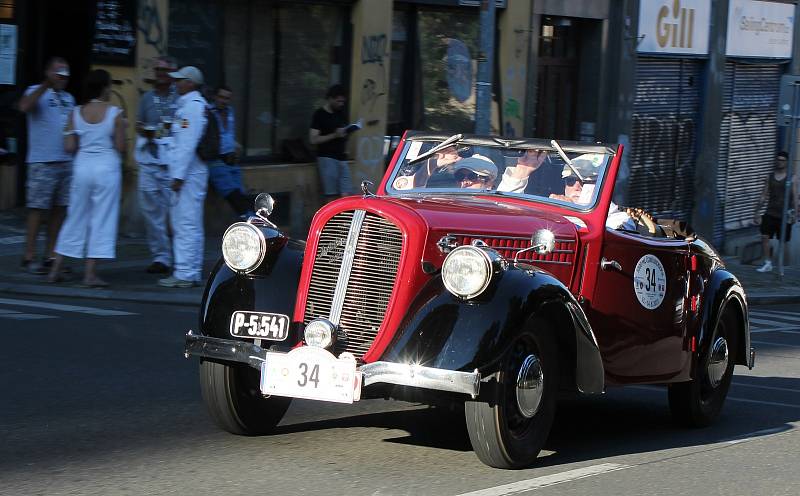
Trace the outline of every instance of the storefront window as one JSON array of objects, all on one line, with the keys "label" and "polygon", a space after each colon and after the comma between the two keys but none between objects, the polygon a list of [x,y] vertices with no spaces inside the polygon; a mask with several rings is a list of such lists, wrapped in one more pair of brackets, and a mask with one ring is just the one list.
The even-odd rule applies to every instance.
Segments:
[{"label": "storefront window", "polygon": [[[325,91],[332,84],[341,83],[346,70],[340,64],[347,57],[342,57],[348,14],[345,8],[328,4],[319,5],[257,0],[201,0],[208,9],[193,9],[192,0],[172,0],[170,32],[170,53],[176,56],[181,64],[193,63],[205,71],[208,97],[219,84],[227,85],[233,92],[233,105],[237,119],[237,141],[242,144],[245,157],[278,160],[293,159],[282,154],[290,141],[294,150],[306,139],[312,114],[315,108],[323,104]],[[218,40],[209,48],[205,40]]]},{"label": "storefront window", "polygon": [[418,23],[420,63],[422,79],[422,96],[424,111],[424,126],[431,130],[470,130],[474,129],[475,105],[475,87],[480,39],[479,9],[470,10],[444,11],[421,10],[418,14]]}]

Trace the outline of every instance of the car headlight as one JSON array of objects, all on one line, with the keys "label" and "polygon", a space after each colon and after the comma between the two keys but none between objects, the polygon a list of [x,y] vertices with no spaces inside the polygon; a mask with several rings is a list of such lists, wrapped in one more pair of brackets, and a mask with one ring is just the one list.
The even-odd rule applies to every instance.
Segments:
[{"label": "car headlight", "polygon": [[304,332],[304,339],[307,345],[323,348],[327,348],[332,345],[335,334],[335,328],[333,324],[327,320],[323,319],[315,319],[306,326]]},{"label": "car headlight", "polygon": [[232,225],[227,229],[223,237],[222,244],[222,252],[225,263],[234,271],[243,272],[250,272],[259,266],[263,259],[266,251],[266,241],[264,236],[259,228],[248,223],[240,222]]},{"label": "car headlight", "polygon": [[445,259],[442,268],[442,277],[445,287],[456,296],[466,299],[473,298],[481,294],[490,284],[493,274],[493,261],[488,251],[474,246],[461,246],[450,252]]}]

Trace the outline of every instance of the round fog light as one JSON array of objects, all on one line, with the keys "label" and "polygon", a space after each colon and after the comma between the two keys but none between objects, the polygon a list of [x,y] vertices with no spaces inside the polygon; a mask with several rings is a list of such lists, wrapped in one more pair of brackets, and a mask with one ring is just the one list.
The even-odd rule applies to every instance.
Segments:
[{"label": "round fog light", "polygon": [[335,333],[335,328],[333,324],[327,320],[323,319],[317,319],[310,322],[306,327],[304,333],[304,339],[307,345],[323,348],[327,348],[332,345]]}]

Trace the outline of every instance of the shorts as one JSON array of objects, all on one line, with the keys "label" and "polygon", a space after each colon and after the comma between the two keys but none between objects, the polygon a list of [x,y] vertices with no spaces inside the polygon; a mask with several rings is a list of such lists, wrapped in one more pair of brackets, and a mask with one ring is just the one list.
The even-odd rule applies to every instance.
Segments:
[{"label": "shorts", "polygon": [[48,210],[55,206],[67,206],[69,202],[69,194],[72,175],[72,162],[48,162],[44,163],[27,163],[26,204],[27,208]]},{"label": "shorts", "polygon": [[244,193],[242,182],[241,168],[237,165],[227,165],[221,160],[213,160],[208,163],[209,167],[209,179],[213,188],[221,197],[225,198],[236,190]]},{"label": "shorts", "polygon": [[[763,214],[760,229],[760,233],[769,238],[775,237],[776,239],[780,239],[780,229],[781,219],[769,215]],[[785,241],[788,242],[791,240],[792,224],[786,224],[786,237]]]},{"label": "shorts", "polygon": [[318,168],[323,194],[327,196],[339,195],[342,196],[352,193],[352,187],[349,167],[346,161],[342,161],[327,157],[318,157]]}]

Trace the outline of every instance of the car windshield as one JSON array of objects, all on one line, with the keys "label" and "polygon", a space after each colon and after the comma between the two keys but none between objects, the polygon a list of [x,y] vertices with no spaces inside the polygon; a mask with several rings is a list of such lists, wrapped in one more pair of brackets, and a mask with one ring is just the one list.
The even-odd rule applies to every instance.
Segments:
[{"label": "car windshield", "polygon": [[[434,193],[441,194],[486,194],[509,195],[560,205],[571,209],[588,210],[595,207],[601,184],[614,154],[612,149],[600,145],[594,146],[549,142],[545,140],[510,141],[483,137],[455,137],[437,139],[407,139],[386,186],[389,195],[400,195]],[[440,145],[449,139],[453,144]]]}]

